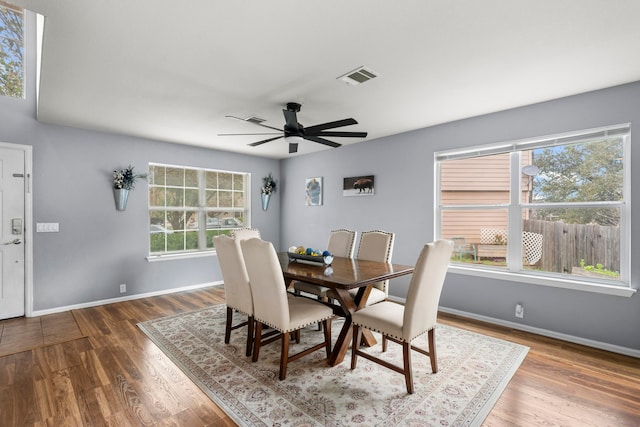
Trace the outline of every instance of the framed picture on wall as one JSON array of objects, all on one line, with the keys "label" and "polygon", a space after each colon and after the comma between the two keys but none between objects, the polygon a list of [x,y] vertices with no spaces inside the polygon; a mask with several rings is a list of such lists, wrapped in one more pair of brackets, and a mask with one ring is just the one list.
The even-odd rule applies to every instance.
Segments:
[{"label": "framed picture on wall", "polygon": [[318,206],[322,205],[322,177],[314,177],[305,179],[305,206]]},{"label": "framed picture on wall", "polygon": [[374,195],[374,187],[375,182],[374,175],[369,175],[365,176],[360,176],[344,178],[343,181],[343,196],[369,196]]}]

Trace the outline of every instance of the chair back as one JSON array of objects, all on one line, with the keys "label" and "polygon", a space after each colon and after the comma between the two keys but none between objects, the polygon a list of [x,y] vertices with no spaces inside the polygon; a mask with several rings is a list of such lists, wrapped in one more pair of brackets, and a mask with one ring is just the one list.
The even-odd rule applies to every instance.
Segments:
[{"label": "chair back", "polygon": [[[362,232],[358,248],[356,259],[384,262],[388,263],[391,262],[395,236],[394,233],[377,230]],[[388,280],[382,282],[374,283],[373,286],[383,291],[388,297]]]},{"label": "chair back", "polygon": [[435,242],[426,244],[419,255],[407,294],[404,312],[403,327],[403,339],[409,341],[421,334],[435,327],[440,296],[454,246],[453,242],[446,240],[439,240]]},{"label": "chair back", "polygon": [[357,232],[345,229],[331,230],[327,250],[332,253],[332,255],[340,257],[353,258],[353,256],[355,245],[355,241]]},{"label": "chair back", "polygon": [[254,228],[239,228],[241,229],[236,229],[232,232],[231,236],[238,240],[247,240],[251,238],[261,238],[259,230]]},{"label": "chair back", "polygon": [[288,299],[283,274],[276,251],[271,242],[264,241],[257,238],[252,238],[240,242],[245,263],[250,281],[254,308],[254,317],[259,321],[280,330],[288,328],[289,316]]},{"label": "chair back", "polygon": [[227,306],[248,315],[253,315],[253,303],[249,281],[249,279],[239,243],[234,239],[226,235],[220,235],[213,238],[214,246],[216,250],[219,263],[223,278],[225,291],[225,297]]}]

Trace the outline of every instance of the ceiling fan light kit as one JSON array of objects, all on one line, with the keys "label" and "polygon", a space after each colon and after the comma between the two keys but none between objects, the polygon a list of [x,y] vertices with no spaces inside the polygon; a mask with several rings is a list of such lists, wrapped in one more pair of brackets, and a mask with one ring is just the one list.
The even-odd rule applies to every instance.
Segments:
[{"label": "ceiling fan light kit", "polygon": [[[225,116],[227,117],[248,122],[262,127],[281,132],[281,135],[265,139],[248,144],[250,146],[258,146],[268,142],[283,138],[289,143],[289,154],[296,153],[298,149],[298,144],[303,140],[307,140],[332,147],[339,148],[342,144],[327,139],[324,137],[346,137],[365,138],[368,132],[351,132],[330,130],[336,128],[353,125],[358,123],[355,119],[351,118],[329,122],[312,126],[306,128],[298,122],[297,115],[301,108],[301,104],[290,101],[282,111],[285,119],[285,124],[282,130],[274,127],[263,124],[264,120],[253,116],[244,119],[231,115]],[[246,134],[219,134],[219,136],[240,135],[248,135]]]}]

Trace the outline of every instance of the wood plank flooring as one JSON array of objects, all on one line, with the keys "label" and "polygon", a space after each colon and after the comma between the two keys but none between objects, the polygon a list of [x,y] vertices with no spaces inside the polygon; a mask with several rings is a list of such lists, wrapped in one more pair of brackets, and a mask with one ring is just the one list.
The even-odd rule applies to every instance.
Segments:
[{"label": "wood plank flooring", "polygon": [[[0,322],[0,350],[10,354],[0,357],[0,426],[235,426],[234,422],[177,368],[135,325],[139,322],[225,302],[223,288],[213,288],[129,301],[62,313],[54,318],[16,319]],[[484,426],[640,426],[640,359],[620,355],[446,314],[440,314],[439,322],[527,345],[532,349],[485,421]],[[20,321],[24,323],[23,340],[17,338],[17,332],[8,332]],[[25,351],[27,337],[33,344]]]},{"label": "wood plank flooring", "polygon": [[18,318],[0,321],[0,357],[14,353],[34,349],[40,347],[59,343],[80,338],[83,336],[71,312],[64,312],[33,318]]}]

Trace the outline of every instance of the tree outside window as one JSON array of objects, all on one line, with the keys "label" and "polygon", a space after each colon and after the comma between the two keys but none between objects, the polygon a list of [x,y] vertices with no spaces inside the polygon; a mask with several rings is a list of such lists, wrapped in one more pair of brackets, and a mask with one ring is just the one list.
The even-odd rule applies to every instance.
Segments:
[{"label": "tree outside window", "polygon": [[24,63],[23,59],[24,51],[24,10],[0,0],[0,95],[18,98],[23,98],[24,94]]}]

